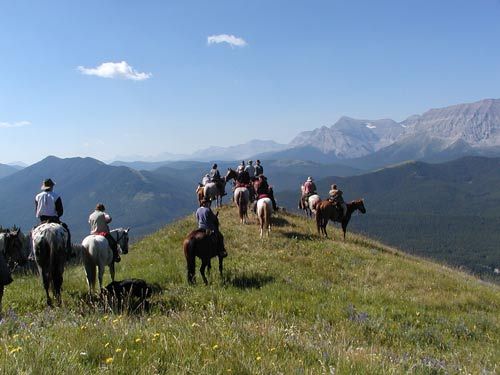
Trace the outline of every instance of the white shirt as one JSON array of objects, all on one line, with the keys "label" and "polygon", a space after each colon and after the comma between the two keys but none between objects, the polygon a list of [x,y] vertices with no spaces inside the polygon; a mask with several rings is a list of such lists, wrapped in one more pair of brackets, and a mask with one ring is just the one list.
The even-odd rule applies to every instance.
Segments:
[{"label": "white shirt", "polygon": [[58,216],[55,203],[59,196],[55,192],[51,191],[44,191],[35,196],[35,200],[37,204],[36,217],[40,218],[42,216]]}]

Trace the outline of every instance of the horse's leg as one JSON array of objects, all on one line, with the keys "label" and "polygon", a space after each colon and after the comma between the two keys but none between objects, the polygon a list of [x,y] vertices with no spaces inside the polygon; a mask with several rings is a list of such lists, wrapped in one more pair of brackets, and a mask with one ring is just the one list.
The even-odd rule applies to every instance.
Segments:
[{"label": "horse's leg", "polygon": [[61,306],[62,302],[61,293],[63,281],[63,277],[64,265],[63,263],[59,264],[58,263],[57,271],[53,272],[52,279],[53,290],[57,305]]},{"label": "horse's leg", "polygon": [[[100,290],[101,292],[103,289],[103,274],[104,276],[105,266],[100,264],[98,266],[98,278]],[[110,270],[111,272],[111,269]]]},{"label": "horse's leg", "polygon": [[191,241],[185,241],[183,245],[187,266],[187,277],[189,284],[193,284],[195,280],[195,260],[194,251],[193,246],[194,248],[194,243]]},{"label": "horse's leg", "polygon": [[89,292],[90,295],[94,291],[95,285],[95,269],[93,270],[95,267],[92,263],[90,259],[86,259],[87,255],[84,259],[84,265]]},{"label": "horse's leg", "polygon": [[4,292],[4,285],[0,285],[0,321],[1,321],[3,317],[2,314],[2,300]]},{"label": "horse's leg", "polygon": [[345,242],[346,236],[347,222],[343,221],[342,222],[342,227],[344,240]]},{"label": "horse's leg", "polygon": [[53,307],[52,300],[49,293],[50,283],[50,279],[49,274],[47,270],[43,270],[42,273],[42,279],[44,287],[46,294],[47,304],[49,307]]},{"label": "horse's leg", "polygon": [[223,279],[223,257],[219,256],[218,259],[219,257],[219,271],[221,279],[222,281]]},{"label": "horse's leg", "polygon": [[207,284],[208,286],[208,281],[205,275],[205,268],[207,267],[208,263],[206,260],[207,259],[202,259],[202,263],[200,268],[200,272],[202,276],[203,280],[206,286]]},{"label": "horse's leg", "polygon": [[115,264],[113,261],[109,266],[110,274],[112,282],[116,281],[115,280]]}]

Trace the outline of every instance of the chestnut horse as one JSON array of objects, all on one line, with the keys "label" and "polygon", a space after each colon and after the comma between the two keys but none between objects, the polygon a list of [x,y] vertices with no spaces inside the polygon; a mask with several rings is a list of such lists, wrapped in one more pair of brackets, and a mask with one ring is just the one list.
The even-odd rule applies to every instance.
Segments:
[{"label": "chestnut horse", "polygon": [[205,273],[205,268],[211,269],[211,258],[218,256],[219,260],[219,272],[222,279],[223,263],[223,257],[220,253],[225,253],[224,238],[222,234],[218,231],[212,234],[208,234],[205,229],[197,229],[188,234],[183,243],[183,248],[187,264],[187,277],[189,283],[194,283],[195,275],[195,260],[198,256],[202,261],[200,272],[204,282],[207,286],[208,282]]},{"label": "chestnut horse", "polygon": [[326,229],[329,220],[341,223],[342,228],[345,241],[347,226],[350,220],[351,216],[354,211],[359,210],[362,214],[366,213],[366,209],[364,205],[364,200],[360,199],[347,203],[347,212],[345,216],[346,217],[342,217],[342,210],[337,208],[338,207],[328,200],[321,201],[316,204],[316,221],[318,233],[320,235],[322,234],[326,237],[328,237]]}]

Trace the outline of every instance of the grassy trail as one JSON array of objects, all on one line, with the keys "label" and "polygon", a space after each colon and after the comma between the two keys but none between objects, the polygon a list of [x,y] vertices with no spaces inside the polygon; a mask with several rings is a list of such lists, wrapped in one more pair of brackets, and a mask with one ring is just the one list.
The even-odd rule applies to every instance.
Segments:
[{"label": "grassy trail", "polygon": [[[500,288],[438,264],[405,255],[366,238],[349,233],[347,242],[342,241],[338,230],[332,231],[336,241],[319,239],[313,221],[290,214],[280,214],[272,220],[275,225],[270,237],[260,241],[255,218],[251,217],[253,224],[244,226],[238,223],[236,208],[224,207],[219,214],[229,256],[226,260],[223,281],[213,267],[209,286],[204,286],[197,269],[197,285],[189,286],[186,280],[186,266],[181,247],[183,237],[196,226],[193,217],[176,222],[134,244],[117,268],[117,279],[136,277],[161,285],[162,292],[152,298],[152,307],[149,313],[120,315],[107,311],[101,304],[88,302],[83,265],[65,270],[63,308],[46,309],[43,289],[40,280],[32,276],[18,277],[6,290],[4,300],[5,320],[0,326],[0,366],[2,374],[108,373],[121,374],[326,374],[454,373],[493,374],[499,372],[500,344]],[[105,283],[110,281],[106,271]]]}]

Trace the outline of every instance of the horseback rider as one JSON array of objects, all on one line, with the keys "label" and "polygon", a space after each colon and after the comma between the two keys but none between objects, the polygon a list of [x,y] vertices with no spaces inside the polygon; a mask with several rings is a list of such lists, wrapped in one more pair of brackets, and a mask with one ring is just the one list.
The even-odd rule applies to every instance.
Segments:
[{"label": "horseback rider", "polygon": [[238,175],[242,173],[245,169],[245,163],[243,160],[240,165],[238,165],[237,169],[236,167],[236,171]]},{"label": "horseback rider", "polygon": [[68,234],[66,253],[71,254],[71,235],[68,227],[66,223],[61,222],[60,218],[63,214],[64,211],[61,197],[53,191],[55,184],[50,178],[44,180],[41,187],[42,192],[35,196],[35,207],[36,217],[40,219],[40,224],[47,223],[58,223],[65,229]]},{"label": "horseback rider", "polygon": [[[196,217],[198,225],[198,229],[204,230],[211,240],[215,243],[217,242],[220,236],[219,225],[219,221],[217,215],[214,214],[210,207],[210,199],[204,199],[201,203],[200,207],[196,210]],[[222,257],[227,257],[227,252],[222,249],[219,255]]]},{"label": "horseback rider", "polygon": [[89,217],[88,221],[90,225],[90,234],[95,235],[99,235],[104,236],[107,240],[110,247],[113,253],[113,261],[117,263],[121,261],[121,258],[118,251],[118,244],[116,240],[111,236],[109,227],[108,225],[112,220],[111,216],[105,212],[105,206],[101,203],[97,203],[95,210]]},{"label": "horseback rider", "polygon": [[207,174],[202,178],[201,185],[204,186],[208,183],[210,182],[210,178],[209,174]]},{"label": "horseback rider", "polygon": [[225,196],[226,195],[222,179],[216,163],[214,163],[211,170],[209,174],[210,180],[210,181],[215,183],[221,196]]},{"label": "horseback rider", "polygon": [[256,160],[255,171],[255,176],[257,177],[261,175],[263,175],[263,168],[261,164],[260,160]]},{"label": "horseback rider", "polygon": [[302,205],[301,209],[307,206],[307,201],[309,197],[315,194],[317,194],[317,189],[312,177],[310,176],[309,176],[302,186],[303,186],[303,188],[301,200]]},{"label": "horseback rider", "polygon": [[244,170],[236,177],[236,187],[246,187],[251,183],[251,179],[249,174],[248,171]]},{"label": "horseback rider", "polygon": [[336,184],[332,184],[331,186],[331,190],[329,192],[329,196],[328,200],[342,210],[342,217],[345,217],[347,213],[347,206],[343,198],[343,191],[339,190]]},{"label": "horseback rider", "polygon": [[267,179],[264,175],[260,175],[254,186],[256,193],[256,200],[253,209],[254,213],[256,212],[257,202],[259,199],[266,198],[270,198],[272,203],[273,209],[275,211],[277,211],[277,205],[274,196],[273,188],[269,185]]},{"label": "horseback rider", "polygon": [[245,171],[247,171],[251,179],[253,179],[255,176],[255,169],[253,165],[253,161],[251,160],[249,160],[247,166],[245,167]]}]

